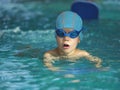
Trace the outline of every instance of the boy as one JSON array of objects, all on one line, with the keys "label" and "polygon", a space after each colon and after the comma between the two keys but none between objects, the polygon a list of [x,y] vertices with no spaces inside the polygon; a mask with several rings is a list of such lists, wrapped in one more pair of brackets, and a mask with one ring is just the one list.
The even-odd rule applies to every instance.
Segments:
[{"label": "boy", "polygon": [[54,61],[62,59],[66,59],[71,61],[75,61],[81,58],[85,58],[91,61],[96,63],[96,67],[100,67],[101,65],[101,59],[97,57],[90,55],[87,51],[81,50],[76,48],[78,44],[79,42],[80,44],[80,41],[81,35],[79,39],[79,34],[81,33],[82,29],[82,21],[80,16],[73,12],[69,11],[64,11],[66,12],[61,13],[58,17],[56,21],[56,31],[55,29],[56,35],[56,39],[58,46],[58,47],[52,50],[48,51],[44,54],[44,62],[46,67],[47,65],[48,69],[55,71],[60,69],[57,67],[55,67],[51,64],[55,62]]}]

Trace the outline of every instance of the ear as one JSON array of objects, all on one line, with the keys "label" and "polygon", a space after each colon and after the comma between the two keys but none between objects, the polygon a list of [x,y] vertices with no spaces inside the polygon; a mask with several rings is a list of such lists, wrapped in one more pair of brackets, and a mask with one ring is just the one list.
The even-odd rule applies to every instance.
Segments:
[{"label": "ear", "polygon": [[55,38],[57,42],[57,35],[55,33]]},{"label": "ear", "polygon": [[55,33],[55,38],[57,41],[57,35]]},{"label": "ear", "polygon": [[78,39],[78,43],[80,43],[80,36]]}]

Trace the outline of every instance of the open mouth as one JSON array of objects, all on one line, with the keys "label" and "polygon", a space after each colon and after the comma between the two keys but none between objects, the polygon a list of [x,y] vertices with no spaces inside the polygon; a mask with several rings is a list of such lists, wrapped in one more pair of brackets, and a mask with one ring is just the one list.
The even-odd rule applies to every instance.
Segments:
[{"label": "open mouth", "polygon": [[67,49],[71,46],[69,44],[65,44],[62,46],[66,49]]}]

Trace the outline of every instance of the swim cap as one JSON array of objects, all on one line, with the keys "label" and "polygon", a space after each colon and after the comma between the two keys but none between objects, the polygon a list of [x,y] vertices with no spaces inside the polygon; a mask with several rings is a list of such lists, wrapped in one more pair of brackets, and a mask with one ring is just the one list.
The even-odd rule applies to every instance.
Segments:
[{"label": "swim cap", "polygon": [[56,29],[70,28],[74,29],[72,30],[77,30],[78,31],[82,30],[82,21],[81,17],[77,14],[71,11],[66,11],[62,13],[57,17],[56,24]]}]

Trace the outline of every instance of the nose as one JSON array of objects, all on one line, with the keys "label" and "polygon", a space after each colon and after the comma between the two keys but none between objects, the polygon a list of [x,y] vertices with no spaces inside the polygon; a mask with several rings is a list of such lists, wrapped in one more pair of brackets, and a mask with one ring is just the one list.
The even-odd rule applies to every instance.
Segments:
[{"label": "nose", "polygon": [[65,36],[64,39],[65,41],[69,41],[71,39],[67,36]]}]

